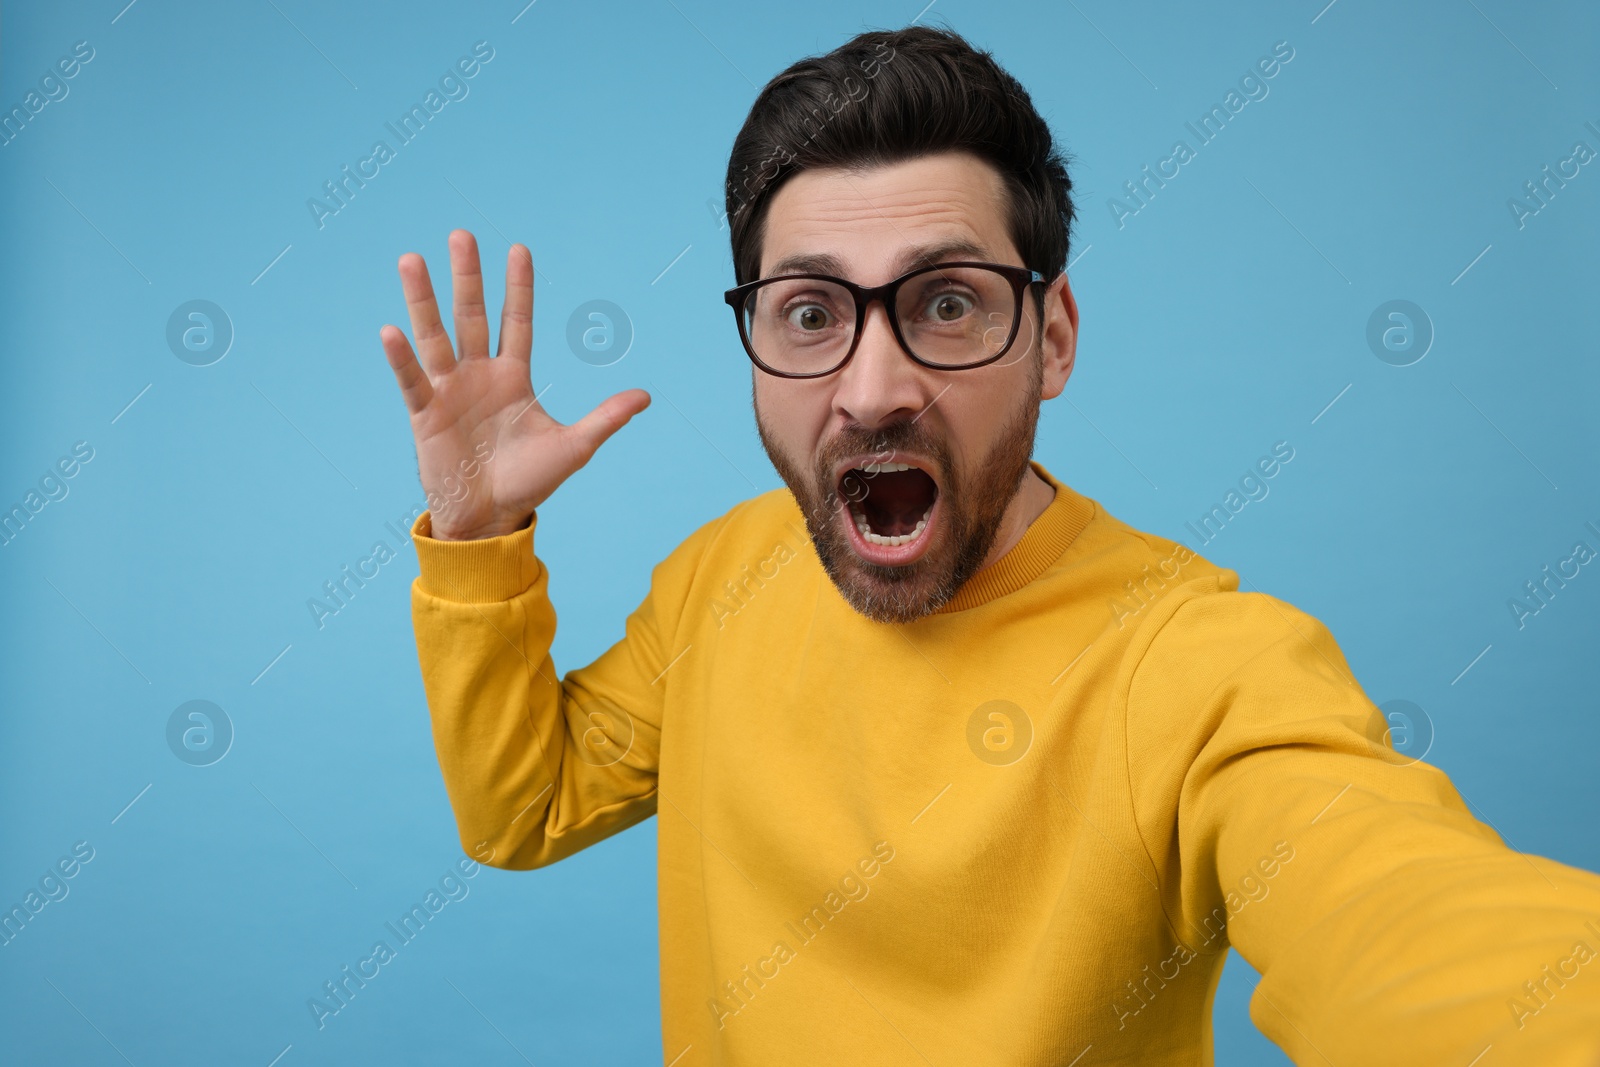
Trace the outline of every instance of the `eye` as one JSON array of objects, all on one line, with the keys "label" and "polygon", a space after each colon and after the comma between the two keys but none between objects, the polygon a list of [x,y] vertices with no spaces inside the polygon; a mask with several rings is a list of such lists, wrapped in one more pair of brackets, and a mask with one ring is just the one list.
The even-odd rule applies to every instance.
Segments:
[{"label": "eye", "polygon": [[831,324],[831,316],[825,307],[816,303],[795,304],[785,312],[785,318],[789,324],[805,332],[814,332],[825,328]]},{"label": "eye", "polygon": [[936,322],[956,322],[973,310],[974,303],[970,297],[956,292],[945,292],[937,294],[930,298],[925,306],[925,313]]}]

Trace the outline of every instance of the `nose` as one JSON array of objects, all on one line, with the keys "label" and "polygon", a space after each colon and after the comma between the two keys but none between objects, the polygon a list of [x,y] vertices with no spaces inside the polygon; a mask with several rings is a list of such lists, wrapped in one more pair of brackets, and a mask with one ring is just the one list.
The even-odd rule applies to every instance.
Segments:
[{"label": "nose", "polygon": [[840,370],[833,401],[834,411],[850,421],[869,429],[892,424],[918,415],[932,398],[928,394],[929,372],[911,360],[896,339],[887,311],[881,301],[874,301],[868,308],[856,349],[850,361]]}]

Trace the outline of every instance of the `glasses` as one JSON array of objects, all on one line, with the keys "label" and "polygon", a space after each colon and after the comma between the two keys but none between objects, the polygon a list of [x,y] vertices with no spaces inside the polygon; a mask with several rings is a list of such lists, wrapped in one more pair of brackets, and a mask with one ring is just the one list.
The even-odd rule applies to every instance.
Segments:
[{"label": "glasses", "polygon": [[850,361],[858,345],[868,306],[881,298],[897,341],[914,362],[933,369],[958,371],[995,363],[1011,348],[1021,321],[1024,289],[1046,281],[1040,272],[1021,266],[961,261],[918,268],[878,287],[865,287],[825,274],[790,274],[755,280],[727,290],[724,297],[734,312],[748,357],[763,371],[784,378],[812,378],[832,374]]}]

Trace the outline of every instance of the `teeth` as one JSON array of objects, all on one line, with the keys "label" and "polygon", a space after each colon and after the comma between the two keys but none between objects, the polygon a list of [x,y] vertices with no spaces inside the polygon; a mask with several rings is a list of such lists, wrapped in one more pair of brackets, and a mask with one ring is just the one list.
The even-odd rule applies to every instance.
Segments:
[{"label": "teeth", "polygon": [[888,472],[898,472],[913,469],[921,469],[905,463],[885,463],[871,462],[859,468],[862,472],[872,474]]},{"label": "teeth", "polygon": [[919,520],[913,530],[906,534],[895,536],[878,535],[872,531],[864,516],[852,510],[852,516],[855,520],[858,531],[867,543],[882,546],[897,546],[909,543],[917,538],[926,527],[932,509],[930,507]]}]

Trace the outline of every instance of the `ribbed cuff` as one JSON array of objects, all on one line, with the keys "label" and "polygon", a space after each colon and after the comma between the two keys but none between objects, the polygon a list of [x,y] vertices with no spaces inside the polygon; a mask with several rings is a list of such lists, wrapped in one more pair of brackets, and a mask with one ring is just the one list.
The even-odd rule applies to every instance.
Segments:
[{"label": "ribbed cuff", "polygon": [[506,535],[468,541],[440,540],[431,537],[431,511],[424,511],[416,520],[411,531],[419,562],[419,579],[422,590],[441,599],[465,603],[504,601],[523,593],[539,578],[542,567],[533,552],[532,543],[537,516],[523,529]]}]

